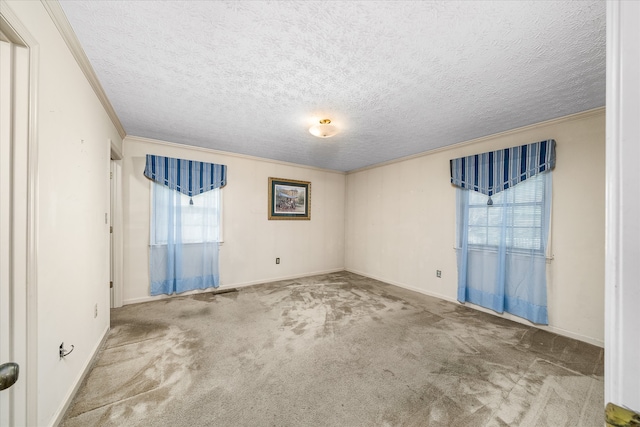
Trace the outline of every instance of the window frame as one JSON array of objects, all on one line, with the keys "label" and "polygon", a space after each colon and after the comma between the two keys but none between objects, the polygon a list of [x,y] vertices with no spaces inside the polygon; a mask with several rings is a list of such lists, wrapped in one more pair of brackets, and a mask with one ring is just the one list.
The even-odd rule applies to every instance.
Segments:
[{"label": "window frame", "polygon": [[[494,200],[499,193],[492,195],[492,205],[487,205],[488,196],[484,195],[485,199],[485,203],[472,203],[470,199],[472,190],[458,188],[459,191],[464,191],[467,198],[466,227],[467,236],[471,228],[475,227],[485,229],[485,244],[481,243],[467,243],[468,250],[498,253],[499,244],[493,245],[489,243],[490,238],[487,231],[491,228],[501,228],[503,225],[488,226],[489,219],[487,214],[486,219],[486,225],[470,225],[470,210],[474,207],[478,208],[483,207],[488,210],[495,207],[530,206],[538,207],[544,213],[545,205],[546,181],[544,181],[542,192],[543,196],[540,201],[515,202],[511,203],[507,202],[497,202]],[[541,248],[543,240],[542,232],[545,227],[545,218],[544,214],[540,214],[540,220],[535,226],[506,226],[512,229],[538,229],[539,244],[537,249],[533,248],[516,247],[510,244],[507,248],[508,253],[516,254],[544,256],[548,261],[553,259],[551,247],[551,236],[553,212],[553,207],[552,200],[547,200],[550,211],[546,252]],[[462,245],[462,236],[457,236],[457,250],[461,249]],[[526,183],[525,181],[517,185],[522,185]],[[518,186],[514,186],[509,189],[512,190]],[[553,185],[551,180],[550,185]],[[540,174],[535,177],[543,175]]]},{"label": "window frame", "polygon": [[[221,246],[224,242],[224,193],[221,188],[218,189],[219,201],[219,223],[218,227],[219,231],[218,236],[218,240],[194,242],[189,242],[183,243],[184,245],[210,243],[217,243]],[[154,192],[155,190],[154,185],[162,186],[162,184],[149,179],[149,234],[150,232],[149,241],[150,246],[166,246],[167,242],[163,243],[152,242],[153,234],[152,226],[153,222],[152,216],[154,211]],[[189,197],[185,195],[182,192],[180,196]]]}]

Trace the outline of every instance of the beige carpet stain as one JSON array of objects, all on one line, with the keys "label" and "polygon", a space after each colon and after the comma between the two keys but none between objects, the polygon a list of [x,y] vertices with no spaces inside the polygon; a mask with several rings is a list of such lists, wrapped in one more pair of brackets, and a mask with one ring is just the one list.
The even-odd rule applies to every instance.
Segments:
[{"label": "beige carpet stain", "polygon": [[235,293],[219,294],[207,293],[112,309],[112,328],[106,344],[63,421],[64,426],[508,426],[602,426],[603,414],[603,352],[600,348],[346,272],[244,287]]}]

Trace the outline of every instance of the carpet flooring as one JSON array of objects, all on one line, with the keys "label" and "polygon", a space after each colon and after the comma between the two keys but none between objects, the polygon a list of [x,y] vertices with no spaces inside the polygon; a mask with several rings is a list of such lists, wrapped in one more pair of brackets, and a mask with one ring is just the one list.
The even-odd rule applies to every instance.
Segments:
[{"label": "carpet flooring", "polygon": [[342,426],[603,426],[603,349],[594,346],[354,274],[341,272],[241,288],[235,293],[207,293],[127,306],[111,311],[112,325],[107,341],[61,423],[64,427],[89,426]]}]

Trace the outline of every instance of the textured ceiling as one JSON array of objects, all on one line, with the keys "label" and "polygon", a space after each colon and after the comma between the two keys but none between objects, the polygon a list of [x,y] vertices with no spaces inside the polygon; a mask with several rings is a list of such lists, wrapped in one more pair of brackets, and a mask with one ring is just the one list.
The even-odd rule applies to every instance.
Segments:
[{"label": "textured ceiling", "polygon": [[[605,1],[286,1],[64,1],[60,2],[127,134],[343,171],[347,171],[487,135],[605,105]],[[319,139],[308,134],[309,125],[328,117],[342,132],[333,138]]]}]

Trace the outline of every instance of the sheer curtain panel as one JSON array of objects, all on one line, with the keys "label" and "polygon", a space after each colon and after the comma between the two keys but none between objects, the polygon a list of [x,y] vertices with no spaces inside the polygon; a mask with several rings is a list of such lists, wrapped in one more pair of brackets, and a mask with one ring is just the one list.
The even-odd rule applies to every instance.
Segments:
[{"label": "sheer curtain panel", "polygon": [[151,295],[180,293],[191,290],[202,289],[219,286],[218,254],[221,231],[221,192],[220,187],[226,183],[226,166],[158,156],[147,155],[147,164],[144,175],[154,180],[152,184],[152,200],[150,228],[150,261]]},{"label": "sheer curtain panel", "polygon": [[470,302],[500,313],[508,312],[540,324],[548,324],[546,274],[546,253],[550,218],[551,184],[551,173],[547,172],[493,196],[493,205],[487,205],[488,196],[469,190],[457,189],[458,248],[457,253],[458,275],[458,301]]},{"label": "sheer curtain panel", "polygon": [[451,182],[457,186],[457,236],[458,298],[460,302],[470,302],[500,313],[508,312],[539,324],[548,324],[546,273],[546,259],[551,211],[552,189],[552,169],[555,165],[555,140],[549,140],[537,143],[451,160]]}]

